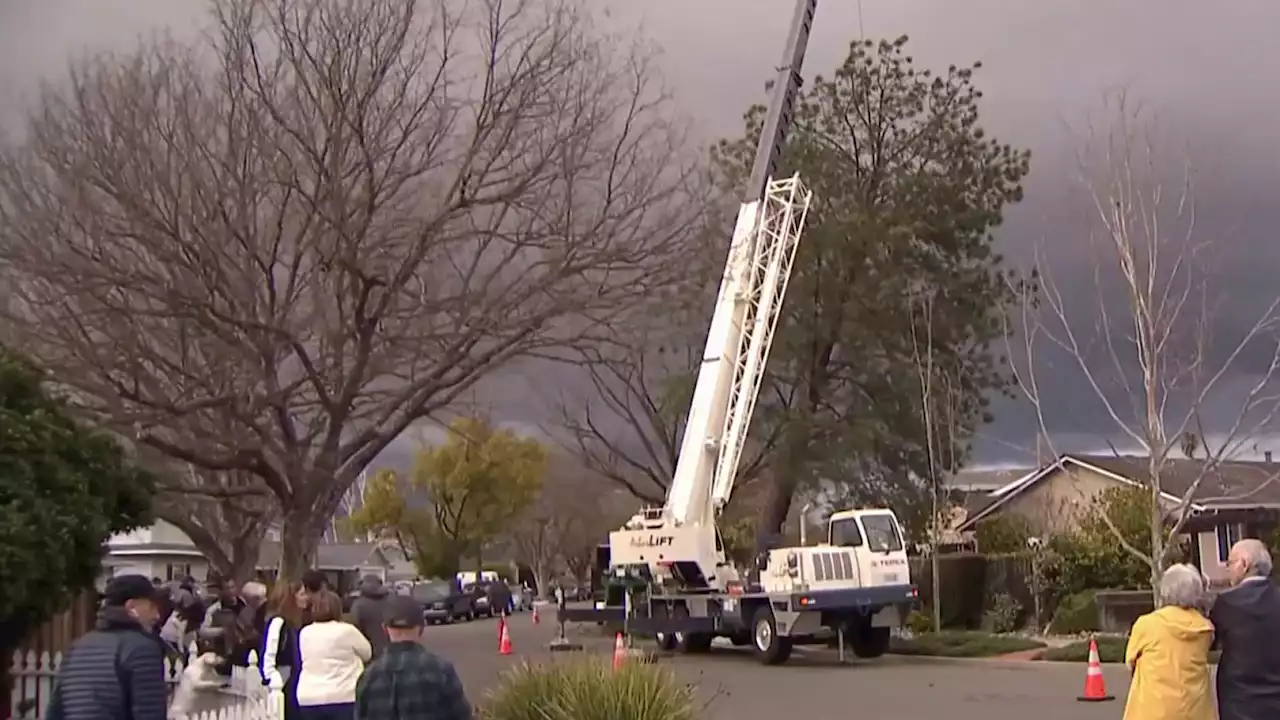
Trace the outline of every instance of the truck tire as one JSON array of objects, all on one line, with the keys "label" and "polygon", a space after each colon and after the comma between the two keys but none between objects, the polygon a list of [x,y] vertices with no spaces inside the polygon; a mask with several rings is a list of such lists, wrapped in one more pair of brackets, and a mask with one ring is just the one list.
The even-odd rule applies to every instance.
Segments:
[{"label": "truck tire", "polygon": [[777,665],[785,663],[791,654],[792,644],[790,637],[782,637],[778,635],[776,621],[771,607],[766,605],[758,608],[752,619],[752,641],[753,649],[758,660],[764,665]]},{"label": "truck tire", "polygon": [[[675,650],[682,654],[690,654],[703,653],[709,651],[712,644],[713,636],[709,634],[699,633],[678,632],[673,634],[673,642]],[[672,617],[679,619],[691,617],[687,608],[684,604],[677,604],[672,609]]]},{"label": "truck tire", "polygon": [[676,639],[675,634],[659,632],[655,634],[655,640],[659,650],[666,652],[673,651],[676,647]]},{"label": "truck tire", "polygon": [[868,620],[852,627],[853,632],[849,633],[849,638],[852,651],[856,657],[864,659],[872,659],[880,657],[888,651],[890,643],[891,633],[889,627],[872,627]]}]

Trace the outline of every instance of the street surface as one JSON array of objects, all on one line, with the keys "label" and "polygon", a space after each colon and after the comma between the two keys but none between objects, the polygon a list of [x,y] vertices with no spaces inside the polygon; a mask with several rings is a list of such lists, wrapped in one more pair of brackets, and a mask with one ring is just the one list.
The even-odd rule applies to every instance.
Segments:
[{"label": "street surface", "polygon": [[[835,651],[798,649],[788,664],[776,668],[759,665],[747,649],[715,648],[710,654],[696,657],[664,656],[659,662],[696,687],[707,706],[701,716],[707,720],[778,720],[799,711],[816,718],[846,717],[867,711],[904,720],[1026,720],[1083,720],[1121,717],[1128,675],[1121,666],[1103,666],[1109,692],[1118,698],[1114,702],[1090,704],[1075,701],[1084,684],[1085,665],[1025,662],[933,660],[890,656],[879,660],[838,662]],[[454,663],[474,704],[479,704],[502,671],[524,661],[550,661],[547,645],[555,636],[554,610],[543,611],[541,625],[534,626],[529,613],[517,614],[510,622],[513,656],[498,655],[498,621],[488,620],[427,628],[423,643]],[[570,637],[601,656],[607,656],[614,641],[593,627],[570,631]]]}]

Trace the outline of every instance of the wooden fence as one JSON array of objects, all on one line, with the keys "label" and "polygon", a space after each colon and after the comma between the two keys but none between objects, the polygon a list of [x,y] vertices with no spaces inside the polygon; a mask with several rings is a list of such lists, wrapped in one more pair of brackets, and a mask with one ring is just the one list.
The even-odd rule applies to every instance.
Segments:
[{"label": "wooden fence", "polygon": [[[1021,609],[1019,621],[1028,622],[1034,606],[1032,588],[1032,560],[1028,554],[986,555],[969,553],[939,555],[939,583],[942,589],[941,615],[943,627],[976,629],[981,626],[984,614],[992,598],[1005,593],[1018,602]],[[922,608],[931,608],[935,597],[929,556],[910,557],[911,577],[918,586]]]},{"label": "wooden fence", "polygon": [[57,653],[66,651],[75,640],[92,629],[96,620],[98,600],[96,592],[88,592],[76,599],[68,609],[52,618],[31,633],[19,648],[22,652],[41,653]]}]

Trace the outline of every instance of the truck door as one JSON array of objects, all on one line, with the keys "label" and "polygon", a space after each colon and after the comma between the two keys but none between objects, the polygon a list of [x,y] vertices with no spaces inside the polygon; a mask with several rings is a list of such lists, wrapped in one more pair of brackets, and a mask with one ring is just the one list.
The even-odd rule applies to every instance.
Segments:
[{"label": "truck door", "polygon": [[857,551],[860,568],[864,569],[863,586],[907,585],[911,582],[903,535],[893,513],[886,510],[870,510],[856,514],[864,541]]},{"label": "truck door", "polygon": [[[862,586],[866,570],[862,560],[862,550],[865,545],[862,529],[855,517],[833,518],[828,525],[828,545],[841,550],[841,552],[814,556],[815,574],[822,577],[840,577],[842,569],[850,576],[844,579],[850,584],[858,587]],[[818,563],[825,561],[828,556],[833,561],[834,575],[825,571],[825,566],[820,572]],[[843,564],[848,563],[852,566],[848,568],[834,567],[835,563]]]}]

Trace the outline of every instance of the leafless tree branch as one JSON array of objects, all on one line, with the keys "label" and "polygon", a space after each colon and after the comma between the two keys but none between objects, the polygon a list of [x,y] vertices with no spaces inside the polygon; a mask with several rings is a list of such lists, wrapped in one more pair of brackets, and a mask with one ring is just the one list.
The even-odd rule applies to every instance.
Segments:
[{"label": "leafless tree branch", "polygon": [[213,471],[258,476],[283,507],[287,570],[301,567],[353,479],[388,443],[418,419],[447,407],[481,379],[518,356],[587,342],[636,298],[667,282],[669,249],[681,243],[702,210],[689,191],[690,167],[681,161],[681,132],[667,120],[667,98],[643,53],[595,31],[573,0],[392,1],[386,0],[216,0],[212,41],[204,46],[153,44],[126,58],[104,57],[76,66],[66,87],[48,90],[32,114],[25,143],[0,153],[0,237],[9,301],[3,309],[5,334],[50,367],[86,410],[171,458]]},{"label": "leafless tree branch", "polygon": [[[1215,500],[1205,484],[1241,467],[1236,460],[1247,444],[1272,427],[1280,406],[1275,379],[1280,360],[1280,296],[1266,300],[1245,323],[1224,322],[1213,301],[1212,255],[1220,248],[1197,227],[1193,189],[1194,171],[1185,154],[1176,155],[1163,145],[1153,115],[1122,91],[1107,100],[1108,126],[1091,128],[1080,162],[1082,184],[1088,189],[1099,233],[1091,237],[1093,288],[1061,285],[1043,251],[1037,253],[1040,291],[1035,303],[1030,296],[1007,326],[1021,334],[1014,370],[1016,384],[1034,407],[1042,435],[1051,443],[1060,408],[1051,407],[1043,392],[1047,379],[1039,375],[1047,353],[1064,358],[1081,377],[1110,420],[1110,428],[1098,431],[1111,443],[1135,448],[1145,456],[1143,478],[1152,497],[1152,554],[1143,553],[1119,535],[1111,518],[1103,518],[1127,550],[1150,564],[1155,586],[1173,547],[1163,541],[1168,531],[1179,532],[1190,518],[1195,504]],[[1210,401],[1219,409],[1225,399],[1233,402],[1229,418],[1208,412]],[[1236,405],[1227,382],[1249,379]],[[1082,313],[1082,296],[1098,297],[1096,304]],[[1247,494],[1256,493],[1276,478],[1264,477]],[[1180,157],[1176,179],[1166,161]],[[1259,367],[1257,357],[1270,358]],[[1228,335],[1225,329],[1244,328]]]}]

